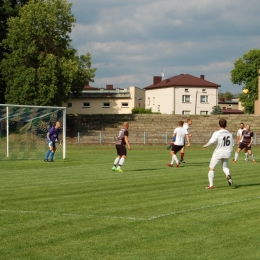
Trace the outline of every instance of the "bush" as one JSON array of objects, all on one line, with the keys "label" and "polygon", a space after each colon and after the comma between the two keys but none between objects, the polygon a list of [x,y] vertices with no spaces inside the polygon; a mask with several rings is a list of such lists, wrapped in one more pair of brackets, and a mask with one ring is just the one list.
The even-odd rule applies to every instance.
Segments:
[{"label": "bush", "polygon": [[139,112],[139,108],[135,107],[132,109],[132,114],[138,114]]},{"label": "bush", "polygon": [[139,114],[146,114],[146,109],[144,108],[139,108]]},{"label": "bush", "polygon": [[[132,109],[132,114],[155,114],[152,112],[152,108],[148,109],[135,107]],[[157,112],[156,114],[158,114]]]},{"label": "bush", "polygon": [[152,108],[148,109],[146,109],[146,113],[148,114],[152,114],[153,112],[152,113]]}]

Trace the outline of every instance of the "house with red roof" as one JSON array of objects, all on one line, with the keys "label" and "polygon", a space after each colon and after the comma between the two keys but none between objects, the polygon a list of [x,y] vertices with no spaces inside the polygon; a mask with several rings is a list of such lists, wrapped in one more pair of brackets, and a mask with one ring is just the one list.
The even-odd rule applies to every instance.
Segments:
[{"label": "house with red roof", "polygon": [[206,80],[204,75],[197,77],[187,74],[182,74],[163,80],[161,76],[153,76],[153,84],[144,88],[145,90],[145,105],[146,109],[152,108],[152,112],[160,112],[163,114],[182,114],[186,115],[193,114],[204,115],[208,115],[212,112],[212,107],[218,105],[218,88],[221,87],[220,85]]}]

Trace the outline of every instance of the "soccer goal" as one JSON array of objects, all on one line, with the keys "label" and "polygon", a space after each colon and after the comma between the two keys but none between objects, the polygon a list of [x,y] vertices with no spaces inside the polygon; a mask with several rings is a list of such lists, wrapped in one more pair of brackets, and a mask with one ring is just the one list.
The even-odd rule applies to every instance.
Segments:
[{"label": "soccer goal", "polygon": [[0,104],[0,160],[9,159],[43,159],[48,148],[46,141],[46,137],[48,130],[48,126],[51,124],[55,124],[56,121],[59,121],[61,125],[59,136],[60,144],[57,144],[57,149],[55,155],[55,159],[61,158],[66,159],[66,107],[36,106]]}]

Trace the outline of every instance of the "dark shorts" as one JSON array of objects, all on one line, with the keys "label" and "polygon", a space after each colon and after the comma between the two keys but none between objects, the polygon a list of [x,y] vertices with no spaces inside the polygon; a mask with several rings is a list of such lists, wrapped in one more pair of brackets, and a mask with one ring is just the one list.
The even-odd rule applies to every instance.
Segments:
[{"label": "dark shorts", "polygon": [[125,145],[116,145],[117,154],[118,156],[122,156],[125,155],[126,157],[127,153]]},{"label": "dark shorts", "polygon": [[177,153],[177,152],[181,150],[183,146],[175,145],[173,145],[171,149],[176,155]]},{"label": "dark shorts", "polygon": [[248,147],[248,144],[246,144],[242,142],[240,143],[238,148],[242,149],[241,150],[245,148],[248,150],[251,150],[251,146]]}]

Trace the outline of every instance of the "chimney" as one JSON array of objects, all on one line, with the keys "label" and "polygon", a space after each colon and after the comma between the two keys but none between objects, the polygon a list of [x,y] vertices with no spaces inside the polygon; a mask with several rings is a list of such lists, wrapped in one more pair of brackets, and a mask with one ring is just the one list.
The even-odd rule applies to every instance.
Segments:
[{"label": "chimney", "polygon": [[200,78],[204,80],[205,78],[205,76],[204,75],[200,75]]},{"label": "chimney", "polygon": [[162,80],[162,76],[154,76],[153,79],[153,85],[155,85],[161,82]]},{"label": "chimney", "polygon": [[113,85],[106,85],[106,90],[113,90]]}]

